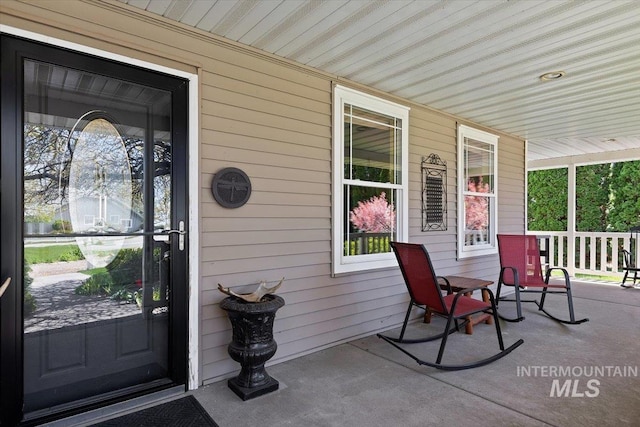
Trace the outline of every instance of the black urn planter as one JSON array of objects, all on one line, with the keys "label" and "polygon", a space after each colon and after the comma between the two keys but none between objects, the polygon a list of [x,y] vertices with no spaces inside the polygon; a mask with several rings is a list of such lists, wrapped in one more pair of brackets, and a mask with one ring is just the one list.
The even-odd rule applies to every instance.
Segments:
[{"label": "black urn planter", "polygon": [[285,304],[282,297],[272,294],[268,294],[259,302],[248,302],[233,296],[228,297],[221,301],[220,307],[227,312],[232,325],[233,338],[228,347],[228,352],[232,359],[241,364],[241,370],[238,376],[228,380],[228,387],[245,401],[279,389],[279,383],[266,372],[264,365],[275,353],[277,349],[277,344],[273,338],[273,327],[276,311]]}]

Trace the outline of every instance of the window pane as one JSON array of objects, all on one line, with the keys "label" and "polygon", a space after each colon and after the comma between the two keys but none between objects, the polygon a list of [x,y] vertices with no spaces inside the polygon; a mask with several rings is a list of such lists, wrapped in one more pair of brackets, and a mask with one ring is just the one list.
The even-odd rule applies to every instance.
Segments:
[{"label": "window pane", "polygon": [[467,138],[465,138],[465,148],[464,152],[465,170],[465,180],[468,186],[463,191],[483,193],[494,193],[494,174],[493,155],[494,145]]},{"label": "window pane", "polygon": [[458,164],[458,200],[459,204],[457,253],[459,259],[497,253],[496,225],[497,221],[496,209],[497,203],[497,146],[499,137],[494,135],[459,124],[458,129],[458,149],[463,159]]},{"label": "window pane", "polygon": [[344,246],[344,254],[347,256],[391,252],[389,242],[394,240],[396,235],[397,216],[396,199],[396,190],[346,185],[345,190],[345,206],[346,210],[344,214],[345,225]]},{"label": "window pane", "polygon": [[490,197],[484,196],[464,196],[465,210],[465,246],[484,244],[489,244],[490,219],[491,203]]},{"label": "window pane", "polygon": [[365,181],[400,184],[401,166],[401,154],[400,150],[401,120],[391,117],[357,108],[349,105],[345,105],[344,127],[345,179],[357,179]]}]

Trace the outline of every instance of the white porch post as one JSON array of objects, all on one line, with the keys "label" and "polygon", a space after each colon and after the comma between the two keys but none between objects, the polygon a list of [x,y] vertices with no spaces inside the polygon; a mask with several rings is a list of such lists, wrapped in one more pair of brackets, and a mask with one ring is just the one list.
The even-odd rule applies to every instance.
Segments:
[{"label": "white porch post", "polygon": [[570,276],[575,276],[575,244],[576,222],[576,167],[575,163],[570,163],[568,166],[568,190],[567,213],[567,264],[566,268]]}]

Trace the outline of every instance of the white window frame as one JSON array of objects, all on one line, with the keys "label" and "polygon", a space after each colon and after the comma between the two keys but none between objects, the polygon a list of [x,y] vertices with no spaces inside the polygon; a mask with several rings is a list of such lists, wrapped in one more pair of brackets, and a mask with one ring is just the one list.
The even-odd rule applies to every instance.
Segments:
[{"label": "white window frame", "polygon": [[344,179],[344,104],[350,104],[374,112],[402,119],[401,144],[401,183],[396,185],[384,185],[396,190],[396,241],[408,241],[408,161],[409,107],[404,106],[336,84],[333,93],[333,149],[332,214],[332,274],[337,274],[354,272],[382,268],[397,267],[397,262],[393,252],[351,256],[344,255],[344,190],[345,185],[349,180]]},{"label": "white window frame", "polygon": [[[478,129],[463,125],[458,125],[457,136],[457,140],[458,164],[457,168],[458,182],[458,201],[457,258],[461,259],[494,254],[498,253],[497,243],[498,205],[498,136]],[[489,197],[489,232],[487,238],[487,243],[467,246],[465,233],[466,217],[464,197],[470,193],[466,191],[467,185],[465,178],[465,138],[471,139],[494,146],[492,159],[493,165],[493,193],[484,193],[481,195]]]}]

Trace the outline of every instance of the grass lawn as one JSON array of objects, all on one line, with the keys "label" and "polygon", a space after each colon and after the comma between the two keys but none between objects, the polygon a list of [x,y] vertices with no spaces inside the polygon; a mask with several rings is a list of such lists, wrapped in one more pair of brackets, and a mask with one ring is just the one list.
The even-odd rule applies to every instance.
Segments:
[{"label": "grass lawn", "polygon": [[29,264],[51,263],[65,261],[75,261],[84,259],[83,255],[76,244],[70,244],[66,245],[54,245],[48,246],[26,247],[24,249],[24,253],[25,261]]},{"label": "grass lawn", "polygon": [[576,274],[576,278],[583,278],[593,280],[595,280],[613,282],[621,282],[622,278],[620,277],[612,276],[598,275]]},{"label": "grass lawn", "polygon": [[96,268],[85,270],[78,271],[81,273],[86,274],[92,276],[97,274],[106,273],[107,271],[106,267],[98,267],[100,268]]},{"label": "grass lawn", "polygon": [[[581,274],[583,273],[576,273],[575,276],[576,280],[581,278],[589,280],[595,280],[609,282],[621,282],[622,278],[617,276],[597,275]],[[563,277],[562,271],[558,270],[553,270],[551,276],[555,278],[559,278]]]}]

